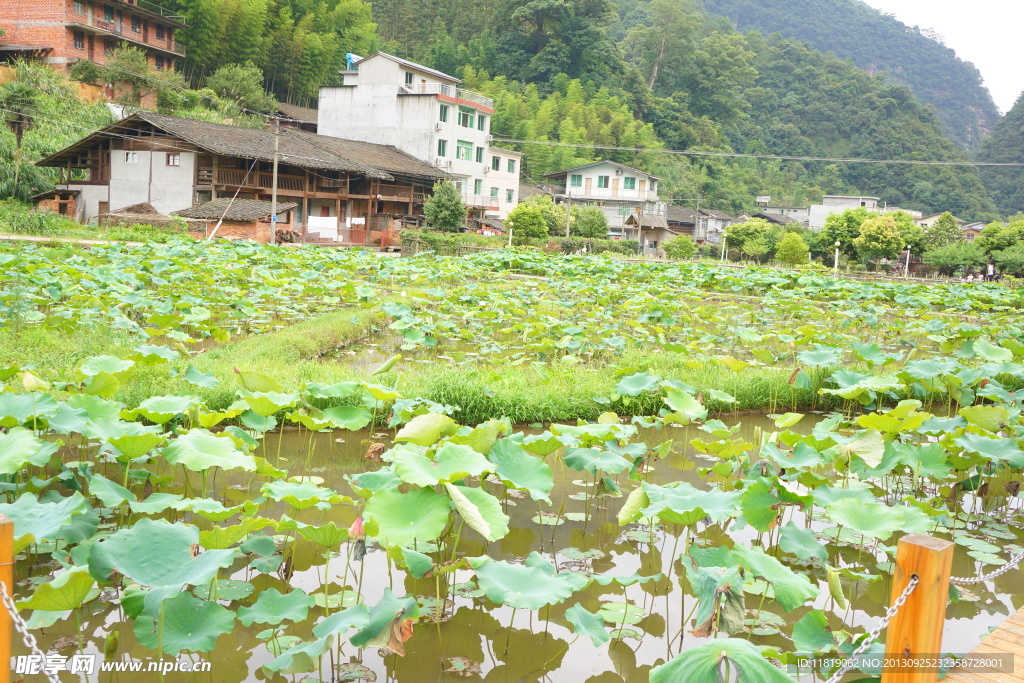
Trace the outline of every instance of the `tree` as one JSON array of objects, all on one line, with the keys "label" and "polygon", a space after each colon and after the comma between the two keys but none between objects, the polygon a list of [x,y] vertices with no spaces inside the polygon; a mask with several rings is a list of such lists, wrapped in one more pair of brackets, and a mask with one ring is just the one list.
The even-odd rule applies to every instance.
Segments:
[{"label": "tree", "polygon": [[773,229],[773,225],[762,219],[754,218],[742,223],[731,225],[726,228],[727,249],[735,249],[745,254],[753,255],[744,250],[745,243],[761,239],[764,243],[765,249],[757,255],[764,255],[770,246],[769,236]]},{"label": "tree", "polygon": [[216,70],[206,81],[206,87],[214,92],[219,96],[236,102],[240,107],[249,110],[267,113],[276,111],[277,105],[276,98],[264,90],[263,85],[264,79],[263,72],[251,62],[240,65],[232,64],[223,66]]},{"label": "tree", "polygon": [[930,248],[939,247],[951,244],[955,244],[963,241],[962,233],[959,225],[957,221],[951,213],[947,211],[940,216],[933,225],[925,229],[925,240],[926,248]]},{"label": "tree", "polygon": [[452,181],[444,180],[435,184],[434,192],[424,203],[424,212],[427,227],[445,232],[459,232],[463,229],[467,214],[467,210],[459,192]]},{"label": "tree", "polygon": [[513,236],[537,238],[547,237],[549,228],[542,207],[535,203],[526,202],[518,204],[510,213],[504,224],[512,230]]},{"label": "tree", "polygon": [[158,70],[149,64],[146,53],[139,48],[123,45],[112,51],[103,65],[84,60],[76,63],[70,72],[71,77],[78,81],[111,83],[115,85],[115,101],[120,104],[135,107],[141,106],[143,100],[150,95],[156,95],[159,106],[164,109],[172,109],[183,101],[186,95],[186,85],[183,75],[172,69]]},{"label": "tree", "polygon": [[984,251],[989,254],[1007,249],[1019,243],[1024,235],[1024,220],[1005,224],[998,222],[992,222],[982,229],[977,241]]},{"label": "tree", "polygon": [[941,274],[950,275],[959,267],[970,268],[983,266],[987,261],[986,255],[980,245],[962,240],[957,242],[931,247],[925,251],[922,257],[923,263],[938,267]]},{"label": "tree", "polygon": [[776,260],[789,265],[801,265],[809,263],[809,248],[807,244],[799,234],[792,232],[788,232],[783,238],[779,244],[775,256]]},{"label": "tree", "polygon": [[993,259],[1000,272],[1017,277],[1024,277],[1024,245],[1020,244],[1016,244],[1013,246],[995,253]]},{"label": "tree", "polygon": [[857,251],[854,241],[859,236],[862,223],[875,215],[862,206],[854,209],[848,209],[840,213],[834,213],[827,216],[824,227],[819,234],[819,242],[827,251],[832,249],[835,242],[840,242],[840,251],[850,258],[856,257]]},{"label": "tree", "polygon": [[854,241],[854,245],[861,260],[865,262],[872,262],[882,258],[896,258],[906,245],[906,241],[902,235],[894,217],[890,213],[865,220],[860,227],[860,234]]},{"label": "tree", "polygon": [[689,259],[696,253],[697,249],[696,245],[689,235],[679,235],[668,240],[663,244],[663,248],[667,256],[672,259],[678,260]]},{"label": "tree", "polygon": [[584,207],[573,207],[572,212],[573,216],[570,227],[570,234],[578,237],[601,239],[606,238],[609,230],[609,224],[605,214],[599,207],[586,206]]},{"label": "tree", "polygon": [[770,250],[769,242],[766,235],[759,235],[753,238],[745,240],[739,248],[743,254],[752,258],[758,263],[760,263],[760,258],[766,255]]}]

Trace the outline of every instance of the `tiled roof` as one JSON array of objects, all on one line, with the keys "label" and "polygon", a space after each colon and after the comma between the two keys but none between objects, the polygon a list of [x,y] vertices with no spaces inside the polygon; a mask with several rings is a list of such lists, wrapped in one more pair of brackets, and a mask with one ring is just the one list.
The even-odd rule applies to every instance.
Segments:
[{"label": "tiled roof", "polygon": [[116,215],[120,214],[143,215],[163,216],[152,205],[147,202],[143,202],[125,207],[110,212],[108,213]]},{"label": "tiled roof", "polygon": [[277,107],[278,111],[289,119],[303,123],[318,123],[318,110],[310,108],[278,102]]},{"label": "tiled roof", "polygon": [[781,214],[770,212],[756,212],[753,217],[762,219],[775,224],[782,225],[797,224],[799,222],[792,218]]},{"label": "tiled roof", "polygon": [[[219,220],[223,217],[224,220],[244,222],[258,221],[269,218],[272,213],[272,203],[258,200],[221,198],[190,208],[172,212],[173,215],[196,219]],[[277,208],[279,214],[297,207],[297,203],[289,202],[285,203],[279,202]]]},{"label": "tiled roof", "polygon": [[653,214],[633,214],[626,220],[627,224],[638,225],[642,228],[667,228],[668,226],[664,216]]},{"label": "tiled roof", "polygon": [[405,67],[423,72],[456,83],[461,83],[460,79],[445,73],[414,62],[409,61],[387,53],[378,51],[356,62],[356,65],[378,56],[384,57],[396,62]]},{"label": "tiled roof", "polygon": [[673,222],[687,224],[696,224],[696,210],[690,207],[670,206],[667,209],[667,220]]},{"label": "tiled roof", "polygon": [[[353,172],[373,178],[391,180],[394,174],[434,178],[449,177],[429,164],[391,146],[324,136],[284,126],[280,131],[279,152],[281,161],[295,167],[322,170]],[[120,138],[132,124],[142,121],[200,148],[215,154],[273,162],[274,133],[271,129],[241,127],[146,112],[139,112],[107,128],[103,129],[39,162],[39,166],[60,166],[66,153],[89,147],[93,139],[115,135]]]}]

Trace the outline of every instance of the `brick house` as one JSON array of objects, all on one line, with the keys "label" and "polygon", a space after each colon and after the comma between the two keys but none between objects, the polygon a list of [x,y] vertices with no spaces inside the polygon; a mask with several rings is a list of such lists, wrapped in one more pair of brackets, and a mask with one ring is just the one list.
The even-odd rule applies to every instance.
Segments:
[{"label": "brick house", "polygon": [[[140,112],[92,134],[37,163],[41,166],[61,168],[57,190],[78,190],[75,218],[84,223],[95,221],[99,215],[146,201],[164,216],[221,198],[269,202],[272,198],[274,131],[264,128],[247,128],[145,112]],[[282,126],[279,137],[278,204],[294,203],[294,220],[288,227],[317,240],[322,233],[335,242],[373,243],[374,233],[389,233],[408,216],[422,215],[422,204],[436,181],[448,176],[429,164],[390,146],[319,135]]]},{"label": "brick house", "polygon": [[[206,238],[216,229],[216,236],[231,239],[243,239],[266,243],[270,242],[271,230],[272,203],[256,200],[221,198],[190,208],[176,211],[171,215],[207,221]],[[299,205],[294,202],[278,203],[276,228],[280,230],[293,230],[292,212]]]},{"label": "brick house", "polygon": [[180,17],[139,7],[136,0],[0,0],[0,28],[4,33],[0,38],[0,57],[41,57],[46,63],[63,70],[83,59],[103,64],[110,53],[120,45],[130,45],[144,50],[151,64],[158,69],[172,69],[185,54],[185,47],[176,40],[176,32],[185,27]]}]

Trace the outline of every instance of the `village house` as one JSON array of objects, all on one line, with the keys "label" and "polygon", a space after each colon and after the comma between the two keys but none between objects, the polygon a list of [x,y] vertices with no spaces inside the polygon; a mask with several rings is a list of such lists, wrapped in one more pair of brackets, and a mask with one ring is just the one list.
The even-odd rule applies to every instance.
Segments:
[{"label": "village house", "polygon": [[835,213],[841,213],[848,209],[864,208],[874,213],[883,214],[903,211],[916,220],[924,218],[920,211],[909,210],[894,206],[883,205],[879,206],[881,200],[877,197],[865,196],[847,196],[825,195],[821,204],[809,207],[809,217],[806,226],[817,231],[824,228],[827,217]]},{"label": "village house", "polygon": [[[807,228],[810,218],[810,207],[789,206],[771,202],[771,196],[755,196],[755,202],[760,209],[759,214],[769,214],[771,218],[765,217],[765,219],[777,224],[787,225],[792,221]],[[788,221],[780,223],[777,216],[784,217]]]},{"label": "village house", "polygon": [[987,224],[983,222],[974,222],[961,225],[961,232],[962,238],[966,241],[972,242],[975,241]]},{"label": "village house", "polygon": [[698,244],[721,244],[721,235],[728,225],[732,224],[736,219],[722,212],[706,208],[698,210],[690,207],[671,206],[667,208],[666,220],[669,230],[676,233],[689,235]]},{"label": "village house", "polygon": [[517,153],[492,147],[490,128],[495,105],[491,98],[459,87],[460,79],[422,65],[378,51],[366,58],[350,54],[347,69],[342,72],[342,85],[321,86],[318,111],[318,133],[325,135],[392,145],[450,175],[472,216],[505,218],[518,202],[518,183],[509,183],[503,175],[520,173],[520,157]]},{"label": "village house", "polygon": [[[915,221],[917,225],[926,228],[930,228],[934,226],[945,212],[939,212],[920,218]],[[954,216],[953,217],[958,226],[964,226],[966,222]]]},{"label": "village house", "polygon": [[663,224],[667,208],[658,195],[658,177],[612,161],[607,160],[551,173],[542,176],[550,180],[550,191],[557,202],[565,202],[572,206],[596,206],[602,209],[609,222],[611,237],[640,239],[636,219],[630,224],[626,223],[629,218],[636,215],[661,217]]},{"label": "village house", "polygon": [[[271,201],[273,185],[274,130],[231,126],[145,112],[140,112],[90,135],[38,163],[43,166],[62,169],[56,192],[77,191],[74,217],[83,223],[94,222],[99,215],[145,201],[165,215],[222,198]],[[368,233],[391,232],[408,216],[422,215],[422,203],[436,181],[448,177],[443,172],[390,146],[317,135],[293,128],[281,128],[279,136],[278,203],[295,203],[293,228],[310,240],[324,239],[349,243],[365,243]]]},{"label": "village house", "polygon": [[260,200],[221,198],[194,207],[173,212],[174,216],[201,221],[205,224],[203,234],[195,236],[206,238],[213,236],[232,239],[245,239],[266,243],[270,241],[272,225],[280,232],[293,230],[292,215],[298,204],[294,202],[278,203],[277,208],[277,220],[272,224],[271,219],[274,215],[272,203]]},{"label": "village house", "polygon": [[0,54],[8,59],[20,57],[42,58],[44,62],[64,71],[81,59],[103,64],[118,45],[125,44],[143,50],[155,69],[173,69],[185,54],[185,47],[176,40],[176,32],[186,27],[181,18],[155,6],[151,9],[140,7],[136,0],[1,0],[0,5]]}]

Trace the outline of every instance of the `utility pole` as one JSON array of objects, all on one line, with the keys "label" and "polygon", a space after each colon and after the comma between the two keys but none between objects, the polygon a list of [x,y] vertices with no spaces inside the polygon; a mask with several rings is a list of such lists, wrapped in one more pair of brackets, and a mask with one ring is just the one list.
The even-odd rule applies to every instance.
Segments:
[{"label": "utility pole", "polygon": [[565,229],[565,236],[567,239],[570,235],[571,204],[571,196],[567,190],[566,197],[566,207],[567,215]]},{"label": "utility pole", "polygon": [[279,149],[280,133],[280,119],[275,118],[274,123],[274,147],[272,177],[272,197],[271,228],[270,244],[276,244],[277,207],[278,177]]}]

